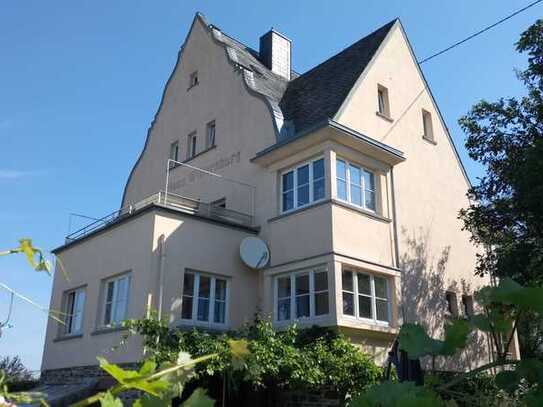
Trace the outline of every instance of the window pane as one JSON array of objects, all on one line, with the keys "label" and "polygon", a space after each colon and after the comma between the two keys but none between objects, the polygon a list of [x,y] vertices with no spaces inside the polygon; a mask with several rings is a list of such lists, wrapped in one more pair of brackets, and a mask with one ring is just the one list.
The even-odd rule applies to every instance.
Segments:
[{"label": "window pane", "polygon": [[342,288],[343,290],[352,292],[354,291],[353,282],[353,272],[344,270],[342,273]]},{"label": "window pane", "polygon": [[365,200],[364,204],[366,208],[373,210],[377,209],[376,208],[375,199],[375,192],[366,190],[365,193]]},{"label": "window pane", "polygon": [[193,296],[194,290],[194,274],[186,273],[184,274],[183,293],[185,295]]},{"label": "window pane", "polygon": [[182,318],[185,319],[192,319],[193,297],[183,296],[182,303]]},{"label": "window pane", "polygon": [[112,303],[107,303],[105,306],[104,321],[104,325],[108,325],[111,323],[111,319]]},{"label": "window pane", "polygon": [[325,183],[324,179],[319,179],[313,183],[313,200],[316,201],[320,199],[323,199],[325,195]]},{"label": "window pane", "polygon": [[344,161],[337,159],[336,162],[336,177],[341,179],[346,180],[346,165]]},{"label": "window pane", "polygon": [[376,319],[380,321],[387,321],[389,320],[388,315],[388,301],[384,300],[377,299],[376,302]]},{"label": "window pane", "polygon": [[309,203],[309,186],[307,183],[306,185],[299,187],[298,188],[297,194],[298,198],[298,206],[300,206],[305,205]]},{"label": "window pane", "polygon": [[294,176],[292,171],[282,175],[282,184],[283,192],[294,189]]},{"label": "window pane", "polygon": [[107,283],[107,291],[106,300],[107,302],[111,302],[113,299],[114,286],[114,282],[112,281],[111,281]]},{"label": "window pane", "polygon": [[214,322],[217,323],[224,323],[225,321],[225,313],[226,303],[222,301],[215,301],[214,308]]},{"label": "window pane", "polygon": [[362,206],[362,195],[361,188],[355,184],[351,184],[351,191],[350,189],[351,195],[351,203],[355,204],[356,205]]},{"label": "window pane", "polygon": [[309,294],[309,275],[298,275],[300,276],[296,276],[295,283],[295,289],[296,295],[300,295]]},{"label": "window pane", "polygon": [[210,277],[200,276],[199,293],[199,297],[208,298],[210,297]]},{"label": "window pane", "polygon": [[305,165],[297,169],[297,184],[298,186],[309,183],[309,165]]},{"label": "window pane", "polygon": [[347,191],[346,182],[342,180],[338,179],[337,182],[337,194],[338,198],[343,200],[347,200]]},{"label": "window pane", "polygon": [[343,314],[347,315],[351,315],[354,316],[354,294],[350,293],[343,292]]},{"label": "window pane", "polygon": [[291,293],[291,288],[290,284],[291,280],[290,277],[285,277],[281,278],[278,278],[278,296],[279,298],[290,297]]},{"label": "window pane", "polygon": [[359,316],[362,318],[367,318],[371,319],[372,318],[371,305],[371,298],[369,297],[360,295],[359,298]]},{"label": "window pane", "polygon": [[361,185],[361,172],[360,168],[352,165],[349,165],[349,169],[350,183],[353,184],[357,185]]},{"label": "window pane", "polygon": [[357,274],[358,282],[358,293],[360,294],[364,294],[371,295],[370,277],[368,275],[362,274]]},{"label": "window pane", "polygon": [[374,174],[368,171],[364,171],[363,173],[364,181],[364,186],[366,190],[369,190],[374,191],[375,189],[375,179]]},{"label": "window pane", "polygon": [[329,310],[328,299],[328,292],[327,291],[323,292],[322,292],[315,295],[315,315],[323,315],[328,314]]},{"label": "window pane", "polygon": [[388,298],[387,291],[387,280],[384,278],[378,277],[374,277],[375,291],[375,296],[377,297],[384,298]]},{"label": "window pane", "polygon": [[225,301],[226,297],[226,280],[218,279],[216,279],[215,286],[215,298],[216,300]]},{"label": "window pane", "polygon": [[320,159],[314,162],[313,163],[313,179],[317,179],[325,177],[324,176],[324,159]]},{"label": "window pane", "polygon": [[283,211],[293,209],[294,205],[294,192],[292,191],[288,191],[290,192],[283,193]]},{"label": "window pane", "polygon": [[327,273],[328,272],[325,271],[321,272],[315,272],[314,275],[314,290],[317,291],[323,291],[328,289]]},{"label": "window pane", "polygon": [[310,308],[310,299],[309,295],[304,295],[296,298],[296,314],[297,318],[304,317],[309,317],[310,313],[309,314]]},{"label": "window pane", "polygon": [[278,306],[277,315],[278,315],[277,319],[280,321],[285,320],[289,320],[290,318],[290,299],[284,299],[278,301]]},{"label": "window pane", "polygon": [[197,319],[201,321],[208,321],[209,315],[209,299],[202,298],[198,298],[198,306]]}]

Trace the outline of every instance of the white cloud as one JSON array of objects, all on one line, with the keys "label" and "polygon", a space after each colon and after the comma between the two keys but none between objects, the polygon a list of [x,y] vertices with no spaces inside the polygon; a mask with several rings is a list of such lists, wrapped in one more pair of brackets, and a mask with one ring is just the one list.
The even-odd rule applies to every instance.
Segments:
[{"label": "white cloud", "polygon": [[22,171],[16,170],[0,169],[0,181],[19,180],[19,179],[31,176],[39,175],[42,173],[38,171]]}]

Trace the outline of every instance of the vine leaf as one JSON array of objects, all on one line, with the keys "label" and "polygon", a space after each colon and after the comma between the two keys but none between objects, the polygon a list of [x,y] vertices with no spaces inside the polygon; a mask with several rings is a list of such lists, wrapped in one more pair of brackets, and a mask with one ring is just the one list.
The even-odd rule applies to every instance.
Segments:
[{"label": "vine leaf", "polygon": [[228,343],[230,347],[232,358],[232,365],[235,370],[239,370],[245,367],[245,361],[250,352],[248,348],[248,342],[245,340],[235,340],[229,339]]},{"label": "vine leaf", "polygon": [[110,392],[106,392],[100,399],[100,403],[102,407],[123,407],[122,401],[117,397],[113,396]]},{"label": "vine leaf", "polygon": [[201,388],[197,388],[187,400],[183,403],[183,407],[214,407],[214,401],[208,397],[205,390]]},{"label": "vine leaf", "polygon": [[438,398],[436,394],[429,389],[421,386],[417,386],[411,382],[385,382],[370,387],[367,392],[356,398],[349,404],[349,407],[443,407],[447,405],[442,400]]}]

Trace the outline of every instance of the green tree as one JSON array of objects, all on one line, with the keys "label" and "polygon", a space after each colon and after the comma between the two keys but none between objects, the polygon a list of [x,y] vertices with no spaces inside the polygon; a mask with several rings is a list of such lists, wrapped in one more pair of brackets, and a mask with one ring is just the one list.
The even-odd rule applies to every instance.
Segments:
[{"label": "green tree", "polygon": [[[466,146],[470,157],[484,166],[487,172],[469,192],[472,204],[460,213],[465,228],[472,233],[472,238],[482,249],[477,262],[476,274],[493,276],[499,278],[510,277],[522,284],[540,286],[543,282],[543,60],[543,20],[539,19],[523,33],[516,45],[518,52],[528,55],[528,63],[525,69],[516,73],[526,88],[526,95],[520,98],[502,98],[494,102],[481,101],[474,106],[468,114],[460,119],[459,123],[468,136]],[[543,324],[533,313],[525,313],[519,323],[519,338],[523,356],[542,356]]]}]

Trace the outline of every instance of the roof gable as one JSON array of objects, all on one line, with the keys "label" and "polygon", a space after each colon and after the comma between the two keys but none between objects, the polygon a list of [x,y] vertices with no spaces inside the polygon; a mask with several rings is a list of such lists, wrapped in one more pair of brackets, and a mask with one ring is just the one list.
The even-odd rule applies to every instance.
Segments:
[{"label": "roof gable", "polygon": [[370,62],[396,21],[393,20],[334,56],[293,80],[288,85],[279,104],[285,118],[293,123],[295,130],[299,132],[323,120],[334,117],[362,73]]}]

